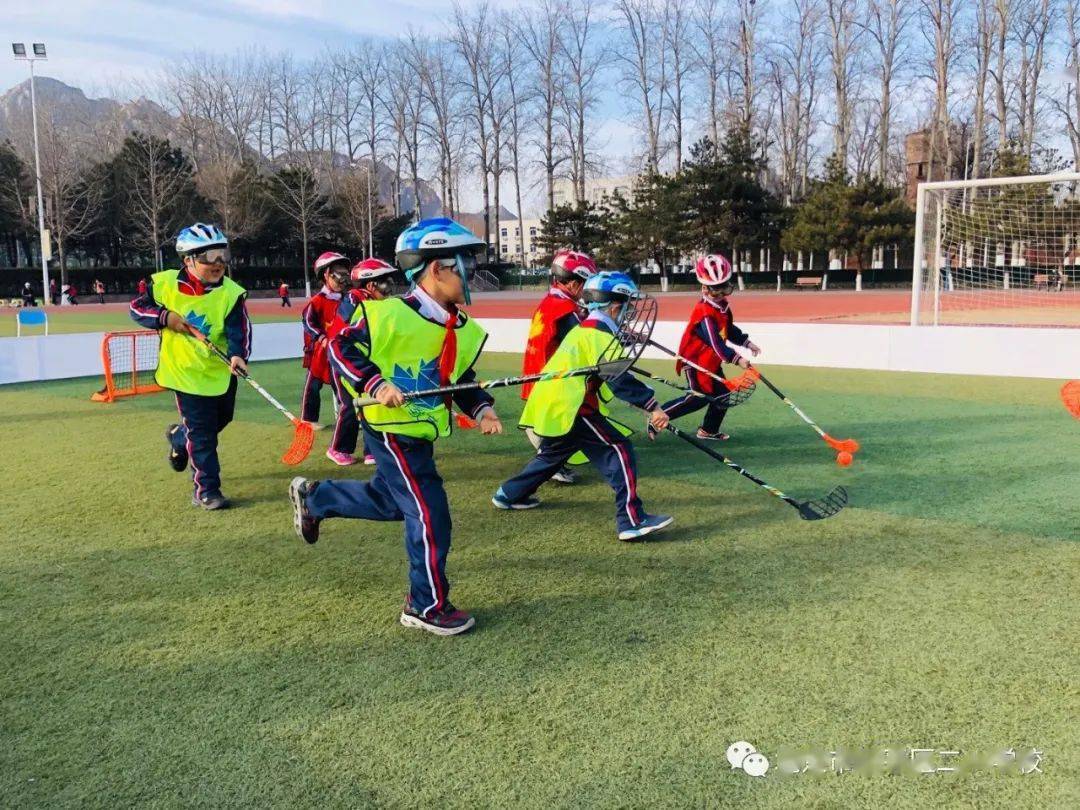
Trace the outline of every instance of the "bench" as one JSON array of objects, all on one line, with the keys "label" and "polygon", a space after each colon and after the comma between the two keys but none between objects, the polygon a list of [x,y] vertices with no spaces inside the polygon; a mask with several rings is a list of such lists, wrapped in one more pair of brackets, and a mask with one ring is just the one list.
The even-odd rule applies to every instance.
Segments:
[{"label": "bench", "polygon": [[824,278],[820,277],[801,276],[796,279],[795,283],[796,287],[815,286],[820,286]]},{"label": "bench", "polygon": [[1048,291],[1050,282],[1050,276],[1047,274],[1038,273],[1033,276],[1033,285],[1035,290],[1044,289]]}]

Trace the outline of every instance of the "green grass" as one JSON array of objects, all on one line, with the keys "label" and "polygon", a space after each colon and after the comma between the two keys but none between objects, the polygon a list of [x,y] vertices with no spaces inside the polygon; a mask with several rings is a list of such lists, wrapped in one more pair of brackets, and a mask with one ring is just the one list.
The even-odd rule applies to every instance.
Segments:
[{"label": "green grass", "polygon": [[[320,544],[308,548],[293,535],[284,492],[291,472],[276,461],[291,435],[275,413],[242,388],[236,421],[222,437],[225,488],[239,508],[211,515],[190,507],[187,483],[165,466],[163,428],[176,414],[167,395],[105,405],[88,402],[93,379],[0,388],[5,488],[0,514],[0,807],[252,806],[989,807],[1080,807],[1077,584],[1080,427],[1058,406],[1054,382],[776,368],[775,380],[837,435],[860,438],[864,448],[848,471],[836,468],[826,447],[766,390],[729,416],[729,454],[794,495],[813,496],[842,481],[851,491],[851,507],[832,520],[812,523],[668,434],[654,445],[637,436],[646,507],[676,514],[676,529],[654,542],[629,546],[615,541],[611,493],[592,471],[579,487],[543,489],[544,507],[528,513],[496,513],[487,501],[497,484],[527,460],[531,449],[517,432],[496,439],[460,431],[438,448],[456,523],[449,568],[456,602],[479,618],[474,634],[442,640],[397,625],[406,572],[399,524],[327,521]],[[728,769],[723,752],[736,739],[748,739],[772,757],[781,746],[860,747],[888,744],[987,751],[1033,745],[1044,750],[1043,775],[768,777],[758,780]],[[257,377],[289,403],[297,399],[301,372],[296,362],[257,365]],[[301,471],[314,478],[341,474],[323,456],[327,433]],[[481,364],[488,374],[516,369],[516,357],[492,355]],[[515,392],[498,393],[508,427],[520,408]]]},{"label": "green grass", "polygon": [[[52,307],[48,311],[50,334],[130,330],[140,328],[131,319],[126,311],[105,310],[95,303],[88,303],[73,307],[66,307],[61,310]],[[300,320],[300,307],[295,307],[282,314],[270,314],[252,313],[251,320],[256,323]],[[0,308],[0,337],[11,337],[16,335],[16,309]],[[41,326],[24,327],[24,333],[30,335],[44,334]]]}]

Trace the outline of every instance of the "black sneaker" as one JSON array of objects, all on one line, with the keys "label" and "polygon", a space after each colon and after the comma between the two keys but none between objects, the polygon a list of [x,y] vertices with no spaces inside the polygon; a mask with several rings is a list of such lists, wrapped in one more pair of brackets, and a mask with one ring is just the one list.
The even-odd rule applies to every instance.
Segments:
[{"label": "black sneaker", "polygon": [[177,472],[182,472],[187,469],[189,461],[188,453],[185,446],[178,452],[172,442],[173,435],[182,429],[180,425],[176,424],[172,424],[168,426],[165,436],[169,444],[168,461],[172,469]]},{"label": "black sneaker", "polygon": [[321,520],[312,516],[306,505],[306,498],[317,485],[319,481],[310,481],[302,477],[295,477],[290,483],[288,493],[293,506],[293,516],[294,526],[297,536],[309,544],[315,544],[319,538],[319,528]]},{"label": "black sneaker", "polygon": [[697,428],[696,437],[701,440],[712,441],[726,441],[730,438],[729,434],[722,431],[712,432],[707,431],[703,428]]},{"label": "black sneaker", "polygon": [[508,510],[528,510],[539,506],[541,502],[540,499],[534,496],[529,496],[519,501],[513,502],[508,499],[500,486],[500,488],[492,498],[492,504],[499,509]]},{"label": "black sneaker", "polygon": [[202,509],[210,511],[229,508],[230,504],[229,500],[223,496],[219,491],[215,493],[207,493],[201,496],[202,497],[193,495],[192,500],[192,505],[201,507]]},{"label": "black sneaker", "polygon": [[400,624],[405,627],[416,628],[441,636],[448,636],[460,634],[466,632],[475,626],[475,620],[473,616],[448,604],[440,612],[433,612],[424,617],[414,610],[407,599],[400,617]]}]

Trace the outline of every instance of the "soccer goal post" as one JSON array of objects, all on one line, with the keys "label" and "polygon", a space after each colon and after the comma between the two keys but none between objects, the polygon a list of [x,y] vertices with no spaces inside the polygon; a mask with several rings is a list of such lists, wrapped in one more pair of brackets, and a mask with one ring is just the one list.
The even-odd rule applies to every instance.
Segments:
[{"label": "soccer goal post", "polygon": [[105,333],[101,349],[105,386],[91,395],[91,400],[101,402],[113,402],[118,398],[162,391],[155,381],[154,374],[157,367],[160,335],[156,330],[135,330],[131,331]]},{"label": "soccer goal post", "polygon": [[913,277],[910,325],[1080,326],[1080,172],[1046,175],[921,183],[917,192]]}]

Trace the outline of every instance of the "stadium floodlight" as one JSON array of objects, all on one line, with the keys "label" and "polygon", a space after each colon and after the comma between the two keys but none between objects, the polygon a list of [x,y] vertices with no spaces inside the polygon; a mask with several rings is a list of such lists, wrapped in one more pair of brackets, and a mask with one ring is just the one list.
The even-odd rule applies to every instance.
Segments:
[{"label": "stadium floodlight", "polygon": [[51,302],[49,295],[48,258],[49,253],[44,220],[44,212],[38,139],[34,66],[35,61],[47,59],[45,43],[32,43],[33,56],[27,56],[25,43],[11,43],[15,59],[27,61],[30,67],[30,88],[36,183],[39,238],[42,268],[42,307],[48,306]]},{"label": "stadium floodlight", "polygon": [[1080,173],[1067,173],[920,183],[917,197],[910,325],[1059,326],[1080,326],[1080,181]]}]

